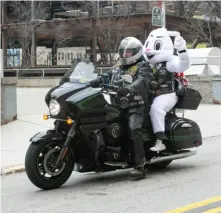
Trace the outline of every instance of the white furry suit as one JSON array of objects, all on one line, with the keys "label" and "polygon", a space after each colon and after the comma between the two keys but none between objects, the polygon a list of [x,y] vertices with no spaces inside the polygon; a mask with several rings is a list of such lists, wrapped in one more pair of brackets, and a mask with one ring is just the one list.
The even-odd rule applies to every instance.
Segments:
[{"label": "white furry suit", "polygon": [[[150,64],[154,67],[163,62],[166,62],[166,67],[167,71],[174,73],[174,72],[179,73],[183,72],[190,67],[190,59],[186,49],[186,41],[182,38],[178,32],[168,31],[164,28],[158,28],[160,29],[153,30],[150,34],[145,42],[144,47],[144,52],[147,57]],[[165,132],[165,114],[169,111],[174,107],[177,102],[178,98],[175,93],[171,93],[160,95],[155,97],[150,111],[150,115],[153,127],[154,133]],[[156,148],[151,148],[152,151],[160,151],[166,148],[163,144],[164,148],[160,147]],[[173,55],[175,47],[177,49],[178,55]],[[174,46],[171,37],[175,37]]]}]

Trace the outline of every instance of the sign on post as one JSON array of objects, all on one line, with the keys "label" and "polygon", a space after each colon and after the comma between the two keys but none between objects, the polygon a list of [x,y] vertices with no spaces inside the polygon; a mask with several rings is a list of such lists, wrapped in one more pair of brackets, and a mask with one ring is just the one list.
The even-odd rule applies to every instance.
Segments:
[{"label": "sign on post", "polygon": [[152,13],[152,25],[155,26],[162,26],[162,21],[163,23],[162,17],[163,19],[162,15],[162,11],[160,7],[156,6],[154,8],[153,6]]}]

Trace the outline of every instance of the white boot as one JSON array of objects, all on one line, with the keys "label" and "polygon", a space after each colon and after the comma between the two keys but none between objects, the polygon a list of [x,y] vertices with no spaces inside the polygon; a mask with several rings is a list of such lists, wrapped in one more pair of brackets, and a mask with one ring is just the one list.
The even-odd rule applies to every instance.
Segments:
[{"label": "white boot", "polygon": [[166,147],[161,140],[157,140],[155,144],[155,146],[151,147],[150,150],[152,151],[159,152],[157,151],[162,151],[166,149]]}]

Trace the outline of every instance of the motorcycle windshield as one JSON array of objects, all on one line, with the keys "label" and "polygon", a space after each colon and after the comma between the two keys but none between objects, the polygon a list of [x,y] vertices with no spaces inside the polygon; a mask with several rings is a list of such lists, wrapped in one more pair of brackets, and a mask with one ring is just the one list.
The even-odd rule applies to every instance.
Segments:
[{"label": "motorcycle windshield", "polygon": [[62,80],[66,81],[64,82],[77,83],[81,83],[85,84],[97,78],[98,73],[95,73],[95,68],[93,63],[89,61],[82,61],[75,64],[73,64],[73,65],[67,73],[63,76]]}]

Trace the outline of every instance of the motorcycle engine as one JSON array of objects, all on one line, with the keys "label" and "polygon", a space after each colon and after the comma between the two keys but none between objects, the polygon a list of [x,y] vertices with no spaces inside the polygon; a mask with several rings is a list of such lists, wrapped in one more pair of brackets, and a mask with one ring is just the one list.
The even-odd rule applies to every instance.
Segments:
[{"label": "motorcycle engine", "polygon": [[112,123],[114,124],[110,124],[106,129],[106,132],[109,140],[107,141],[109,141],[109,145],[113,145],[111,146],[118,145],[115,143],[118,143],[118,141],[122,135],[122,129],[120,124],[118,123]]}]

